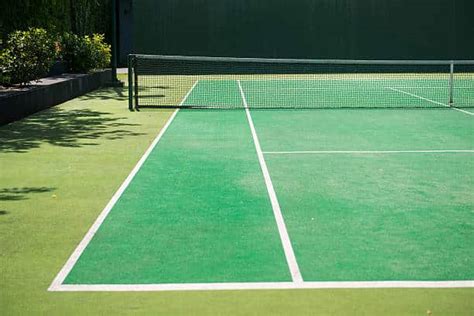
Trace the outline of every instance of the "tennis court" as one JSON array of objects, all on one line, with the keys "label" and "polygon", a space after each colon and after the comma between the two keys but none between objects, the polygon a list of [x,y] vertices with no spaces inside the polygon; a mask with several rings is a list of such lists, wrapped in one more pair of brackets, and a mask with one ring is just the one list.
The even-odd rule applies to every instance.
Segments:
[{"label": "tennis court", "polygon": [[151,99],[163,105],[179,105],[165,126],[108,204],[51,285],[50,290],[65,291],[93,291],[234,289],[408,287],[474,287],[474,239],[472,235],[474,200],[474,84],[472,73],[456,76],[455,107],[449,107],[447,79],[443,74],[409,78],[396,75],[366,75],[320,79],[320,75],[202,76],[165,76],[166,83],[141,88],[142,104]]}]

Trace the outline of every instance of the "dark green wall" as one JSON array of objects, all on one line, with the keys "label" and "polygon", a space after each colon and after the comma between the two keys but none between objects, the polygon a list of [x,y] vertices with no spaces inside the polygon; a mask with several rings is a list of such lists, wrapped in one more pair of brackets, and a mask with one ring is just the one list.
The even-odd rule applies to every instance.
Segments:
[{"label": "dark green wall", "polygon": [[474,59],[474,0],[133,0],[133,53],[257,57],[330,58],[373,59]]}]

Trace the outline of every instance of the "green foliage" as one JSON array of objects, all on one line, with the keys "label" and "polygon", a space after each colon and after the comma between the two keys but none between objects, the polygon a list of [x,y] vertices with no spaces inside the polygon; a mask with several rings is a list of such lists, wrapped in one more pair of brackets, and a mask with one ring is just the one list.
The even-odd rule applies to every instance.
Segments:
[{"label": "green foliage", "polygon": [[79,36],[70,33],[66,33],[61,37],[60,44],[61,48],[60,49],[63,60],[67,62],[69,71],[74,72],[87,72],[93,69],[104,68],[109,65],[111,56],[111,50],[110,45],[106,44],[104,39],[104,35],[99,34],[95,34],[91,36]]},{"label": "green foliage", "polygon": [[105,38],[104,34],[94,34],[90,37],[86,35],[86,41],[91,48],[93,56],[94,66],[93,68],[105,68],[110,65],[111,55],[111,46],[105,42]]},{"label": "green foliage", "polygon": [[9,84],[11,80],[10,79],[9,72],[7,71],[6,58],[6,53],[5,55],[4,51],[0,51],[0,85],[7,85]]},{"label": "green foliage", "polygon": [[88,48],[84,40],[80,37],[74,34],[69,33],[65,33],[62,37],[60,41],[61,49],[61,56],[63,60],[67,62],[70,71],[83,72],[88,70],[88,66],[89,62],[87,57],[89,56],[88,52]]},{"label": "green foliage", "polygon": [[0,84],[4,85],[20,83],[25,84],[33,80],[39,79],[47,74],[51,67],[55,57],[59,57],[66,61],[71,72],[87,72],[93,69],[105,68],[109,66],[111,57],[111,48],[105,41],[104,35],[100,34],[94,34],[91,36],[80,36],[70,33],[65,33],[58,39],[49,34],[46,30],[38,28],[31,28],[26,31],[16,31],[10,34],[6,43],[5,47],[0,53]]},{"label": "green foliage", "polygon": [[111,0],[69,0],[71,31],[76,34],[81,35],[85,35],[95,33],[110,33],[111,17]]},{"label": "green foliage", "polygon": [[5,83],[19,83],[23,85],[33,80],[37,80],[47,74],[56,56],[56,49],[55,42],[51,36],[43,29],[37,28],[31,28],[26,31],[15,31],[9,35],[5,48],[1,54],[0,63],[2,70],[2,81],[9,81]]},{"label": "green foliage", "polygon": [[26,29],[30,27],[36,27],[43,28],[53,33],[57,33],[70,32],[81,35],[96,33],[105,33],[109,39],[111,20],[111,0],[2,0],[2,5],[0,5],[0,38],[6,39],[7,35],[16,30]]}]

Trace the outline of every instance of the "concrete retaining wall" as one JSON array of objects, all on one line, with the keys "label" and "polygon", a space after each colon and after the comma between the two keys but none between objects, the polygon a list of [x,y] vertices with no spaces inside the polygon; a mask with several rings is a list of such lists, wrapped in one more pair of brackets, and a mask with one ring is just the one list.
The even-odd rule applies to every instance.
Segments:
[{"label": "concrete retaining wall", "polygon": [[111,74],[111,70],[103,70],[88,74],[64,74],[57,76],[44,78],[39,82],[35,83],[20,91],[4,90],[0,90],[0,126],[56,105],[79,96],[103,86],[106,82],[110,82]]}]

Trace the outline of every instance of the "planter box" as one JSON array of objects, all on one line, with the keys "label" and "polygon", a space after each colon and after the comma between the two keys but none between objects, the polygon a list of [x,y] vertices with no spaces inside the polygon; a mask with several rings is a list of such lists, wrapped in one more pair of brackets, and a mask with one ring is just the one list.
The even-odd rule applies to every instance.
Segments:
[{"label": "planter box", "polygon": [[24,88],[20,88],[15,90],[11,89],[0,90],[0,126],[22,118],[79,96],[96,89],[102,86],[111,79],[111,70],[106,70],[98,71],[88,74],[65,74],[57,76],[44,78],[40,81]]}]

